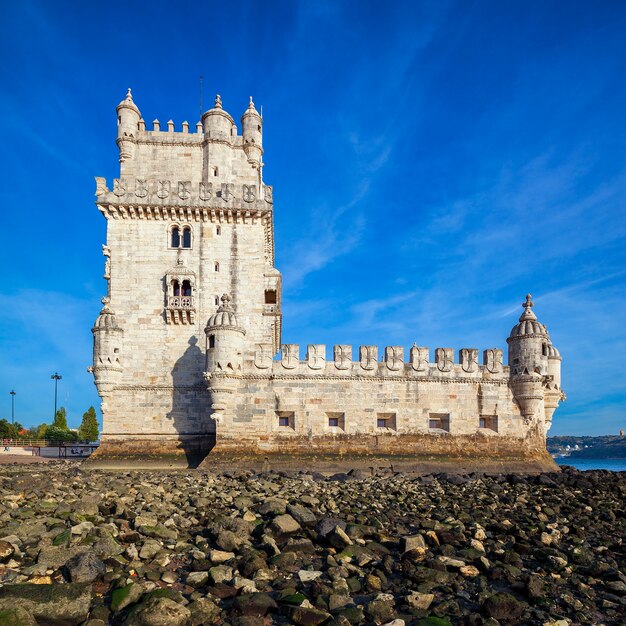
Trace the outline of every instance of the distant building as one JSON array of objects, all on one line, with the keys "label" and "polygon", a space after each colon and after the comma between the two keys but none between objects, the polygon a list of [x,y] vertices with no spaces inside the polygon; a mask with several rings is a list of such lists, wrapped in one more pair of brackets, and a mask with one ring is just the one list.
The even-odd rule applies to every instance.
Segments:
[{"label": "distant building", "polygon": [[[499,348],[485,349],[480,365],[477,348],[461,348],[456,359],[453,348],[386,346],[380,355],[378,345],[362,345],[354,355],[352,345],[336,344],[329,355],[325,345],[310,343],[303,357],[297,344],[282,343],[281,274],[274,266],[273,191],[263,179],[263,122],[251,99],[241,119],[241,133],[219,98],[192,130],[186,121],[177,133],[171,119],[163,129],[157,119],[149,131],[129,91],[117,108],[117,143],[120,154],[120,175],[109,189],[104,178],[97,178],[96,205],[107,221],[107,241],[103,249],[108,290],[94,327],[94,378],[102,400],[103,428],[100,447],[93,458],[122,464],[148,458],[195,464],[212,449],[230,454],[253,453],[277,457],[283,454],[370,454],[437,457],[534,463],[536,467],[552,467],[544,443],[556,407],[564,397],[561,387],[561,357],[533,311],[531,296],[527,295],[522,314],[508,338],[508,367]],[[304,128],[293,129],[301,142],[313,141]]]}]

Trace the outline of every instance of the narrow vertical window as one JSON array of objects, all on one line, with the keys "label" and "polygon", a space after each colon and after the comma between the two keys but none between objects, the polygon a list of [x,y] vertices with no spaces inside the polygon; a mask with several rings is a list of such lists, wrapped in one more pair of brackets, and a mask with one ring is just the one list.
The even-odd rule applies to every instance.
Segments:
[{"label": "narrow vertical window", "polygon": [[213,176],[216,177],[218,176],[218,168],[219,167],[215,166],[213,168]]},{"label": "narrow vertical window", "polygon": [[214,267],[215,272],[219,272],[219,263],[217,262],[215,262]]},{"label": "narrow vertical window", "polygon": [[176,248],[180,247],[180,230],[178,226],[174,226],[171,231],[171,247]]},{"label": "narrow vertical window", "polygon": [[172,283],[173,296],[177,296],[181,295],[180,292],[180,285],[178,280],[173,280]]},{"label": "narrow vertical window", "polygon": [[218,306],[219,306],[220,301],[219,296],[215,296],[215,305]]},{"label": "narrow vertical window", "polygon": [[209,338],[209,348],[215,348],[215,337],[214,335],[210,335]]},{"label": "narrow vertical window", "polygon": [[221,235],[221,226],[217,225],[216,228],[216,235]]},{"label": "narrow vertical window", "polygon": [[184,280],[182,284],[182,294],[180,295],[187,296],[191,296],[192,294],[192,289],[191,284],[189,280]]},{"label": "narrow vertical window", "polygon": [[185,248],[191,248],[191,228],[186,226],[183,230],[183,234],[182,247]]}]

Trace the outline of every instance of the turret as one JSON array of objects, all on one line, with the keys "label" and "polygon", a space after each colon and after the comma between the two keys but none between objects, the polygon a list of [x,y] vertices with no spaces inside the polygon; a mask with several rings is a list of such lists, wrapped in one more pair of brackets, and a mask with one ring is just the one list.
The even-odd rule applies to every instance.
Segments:
[{"label": "turret", "polygon": [[262,145],[262,119],[255,108],[252,97],[250,97],[250,102],[246,111],[241,118],[244,150],[248,159],[248,162],[257,167],[261,164],[263,152]]},{"label": "turret", "polygon": [[205,328],[206,340],[206,369],[204,375],[211,397],[211,405],[213,417],[217,422],[221,422],[229,399],[236,387],[236,381],[231,376],[241,375],[243,364],[243,356],[245,331],[239,324],[233,308],[230,303],[231,297],[225,293],[221,298],[222,303],[217,310],[209,319]]},{"label": "turret", "polygon": [[116,142],[120,151],[120,155],[119,159],[122,164],[125,160],[134,158],[137,133],[139,128],[139,123],[141,119],[141,115],[139,110],[133,101],[130,87],[129,87],[126,97],[116,108],[118,124],[117,138]]},{"label": "turret", "polygon": [[540,323],[532,310],[533,305],[530,293],[523,304],[524,310],[517,323],[513,328],[507,341],[509,348],[509,358],[510,380],[514,396],[525,422],[543,422],[544,414],[544,401],[543,386],[544,378],[548,372],[548,365],[547,346],[549,342],[549,337],[545,326]]},{"label": "turret", "polygon": [[546,347],[548,362],[548,375],[545,380],[544,398],[545,418],[545,430],[548,431],[552,423],[552,417],[554,412],[558,406],[559,402],[565,399],[565,395],[561,388],[561,365],[562,359],[560,353],[552,343],[548,343]]},{"label": "turret", "polygon": [[109,306],[109,297],[102,298],[103,307],[92,329],[94,338],[93,351],[93,366],[88,369],[94,374],[94,380],[100,396],[104,398],[119,383],[123,369],[121,362],[121,347],[123,335],[123,329],[119,327],[115,314]]},{"label": "turret", "polygon": [[220,95],[216,95],[214,107],[202,115],[202,124],[205,137],[213,139],[226,139],[236,135],[236,126],[233,119],[222,107],[222,103]]}]

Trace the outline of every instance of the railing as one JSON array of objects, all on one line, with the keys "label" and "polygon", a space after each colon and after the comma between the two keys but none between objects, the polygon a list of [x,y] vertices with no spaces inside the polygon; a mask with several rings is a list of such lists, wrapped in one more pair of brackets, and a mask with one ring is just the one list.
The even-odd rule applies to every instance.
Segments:
[{"label": "railing", "polygon": [[193,296],[168,296],[167,301],[167,308],[175,310],[190,310],[194,309]]},{"label": "railing", "polygon": [[14,439],[0,438],[0,446],[5,447],[51,447],[79,445],[97,445],[90,442],[78,441],[60,441],[40,439]]}]

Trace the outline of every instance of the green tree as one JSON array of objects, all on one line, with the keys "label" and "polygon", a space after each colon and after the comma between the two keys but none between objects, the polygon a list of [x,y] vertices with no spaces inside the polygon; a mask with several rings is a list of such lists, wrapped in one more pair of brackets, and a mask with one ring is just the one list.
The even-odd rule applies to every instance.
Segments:
[{"label": "green tree", "polygon": [[18,430],[15,425],[13,425],[5,419],[0,419],[0,438],[5,439],[12,439],[17,438]]},{"label": "green tree", "polygon": [[56,426],[52,425],[47,427],[45,439],[49,441],[56,442],[70,442],[77,441],[78,437],[76,433],[66,429],[61,429]]},{"label": "green tree", "polygon": [[53,426],[61,430],[68,430],[66,411],[65,407],[60,407],[57,411],[54,418]]},{"label": "green tree", "polygon": [[99,429],[95,410],[93,406],[90,406],[83,416],[81,425],[78,432],[80,440],[92,442],[98,440]]}]

